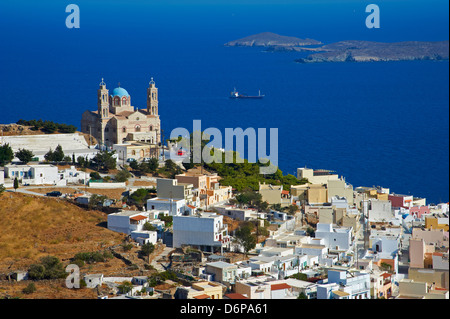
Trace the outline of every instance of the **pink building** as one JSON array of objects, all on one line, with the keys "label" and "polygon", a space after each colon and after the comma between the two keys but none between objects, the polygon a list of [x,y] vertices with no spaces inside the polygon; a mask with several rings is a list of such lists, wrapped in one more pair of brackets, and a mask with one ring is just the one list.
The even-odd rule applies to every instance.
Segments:
[{"label": "pink building", "polygon": [[426,214],[430,214],[430,210],[428,206],[414,206],[409,209],[411,215],[415,218],[422,218],[422,215]]}]

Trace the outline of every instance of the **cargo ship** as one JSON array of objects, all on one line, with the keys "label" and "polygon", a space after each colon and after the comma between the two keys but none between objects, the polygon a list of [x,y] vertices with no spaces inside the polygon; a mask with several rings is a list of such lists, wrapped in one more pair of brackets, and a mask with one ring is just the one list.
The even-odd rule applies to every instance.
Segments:
[{"label": "cargo ship", "polygon": [[245,94],[239,94],[238,91],[237,92],[235,88],[234,89],[230,94],[230,98],[235,99],[261,99],[265,96],[263,94],[262,96],[259,90],[258,95],[254,96],[250,96]]}]

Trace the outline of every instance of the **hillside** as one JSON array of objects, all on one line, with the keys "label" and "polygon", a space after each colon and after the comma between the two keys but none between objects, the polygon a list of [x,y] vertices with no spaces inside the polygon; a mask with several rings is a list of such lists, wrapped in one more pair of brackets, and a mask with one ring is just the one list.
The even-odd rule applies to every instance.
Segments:
[{"label": "hillside", "polygon": [[77,206],[60,199],[33,196],[17,193],[6,192],[0,195],[0,274],[5,274],[15,270],[27,270],[29,265],[37,261],[40,257],[51,255],[57,257],[67,264],[69,259],[79,252],[104,250],[108,247],[122,243],[124,235],[106,229],[107,214],[97,211],[87,211]]},{"label": "hillside", "polygon": [[296,37],[284,36],[280,35],[270,32],[261,33],[245,37],[237,40],[231,41],[226,43],[225,46],[261,46],[266,47],[277,46],[290,47],[295,46],[316,45],[321,44],[321,42],[313,39],[301,39]]}]

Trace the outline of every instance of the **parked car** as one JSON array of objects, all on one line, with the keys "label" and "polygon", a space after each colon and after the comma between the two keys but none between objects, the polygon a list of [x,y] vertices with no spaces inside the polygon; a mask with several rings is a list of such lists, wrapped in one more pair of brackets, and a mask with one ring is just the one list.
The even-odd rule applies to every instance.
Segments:
[{"label": "parked car", "polygon": [[53,191],[45,194],[47,195],[45,196],[55,197],[59,197],[63,194],[61,192],[57,191]]},{"label": "parked car", "polygon": [[129,158],[128,157],[127,162],[134,162],[137,160],[133,158]]}]

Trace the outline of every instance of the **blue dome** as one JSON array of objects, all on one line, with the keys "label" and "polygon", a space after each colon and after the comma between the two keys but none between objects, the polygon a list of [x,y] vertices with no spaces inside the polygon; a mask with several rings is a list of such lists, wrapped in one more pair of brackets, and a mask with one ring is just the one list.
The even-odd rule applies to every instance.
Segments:
[{"label": "blue dome", "polygon": [[128,92],[124,89],[120,87],[113,89],[112,95],[113,97],[115,96],[124,97],[122,96],[127,96],[127,97],[129,96]]}]

